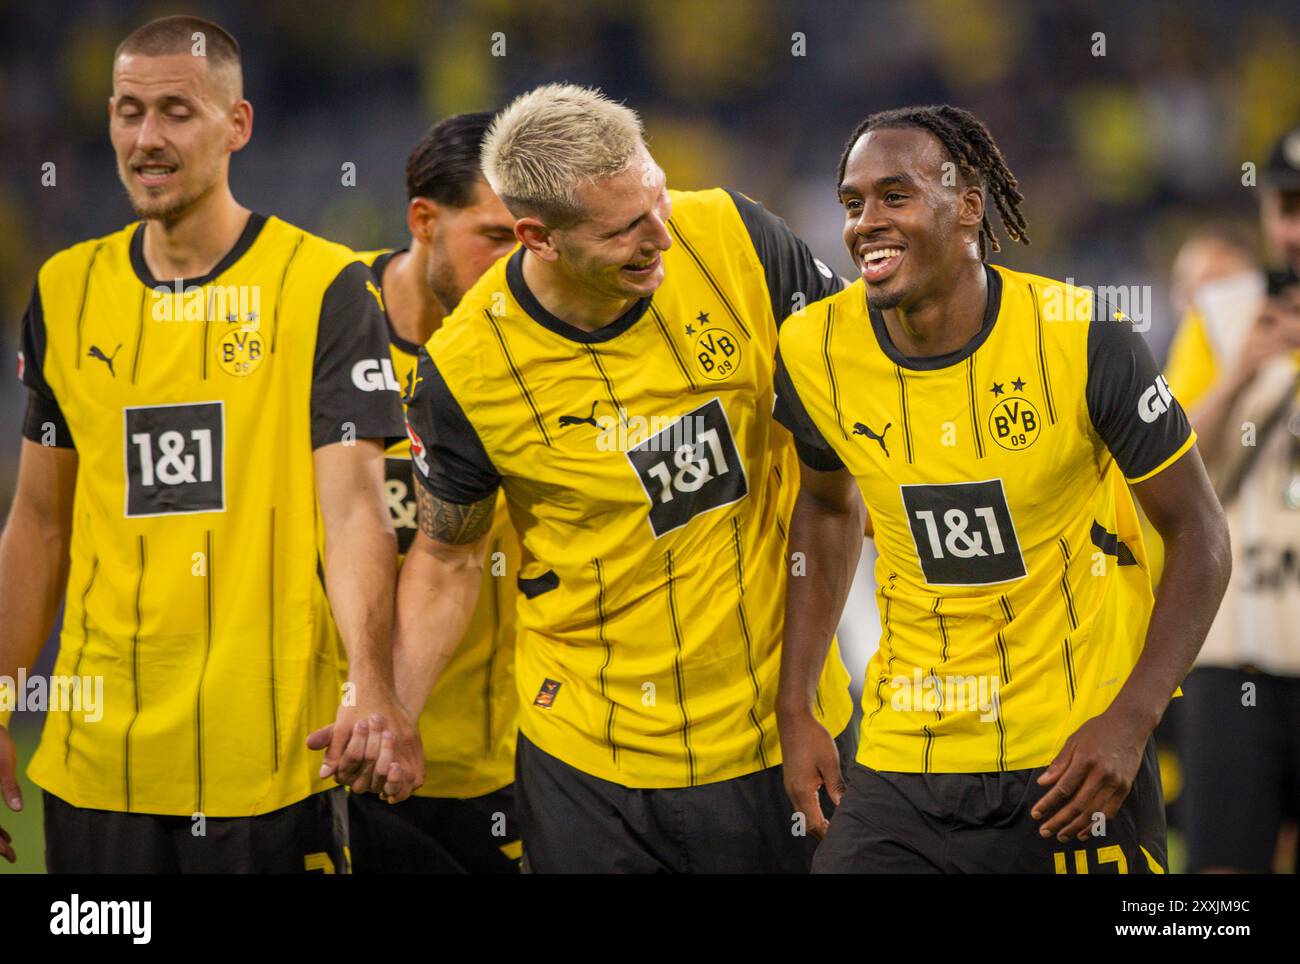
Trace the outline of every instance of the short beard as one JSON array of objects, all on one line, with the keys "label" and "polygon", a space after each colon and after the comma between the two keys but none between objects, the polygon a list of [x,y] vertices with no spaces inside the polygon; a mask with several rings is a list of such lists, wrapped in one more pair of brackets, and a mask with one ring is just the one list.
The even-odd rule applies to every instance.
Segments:
[{"label": "short beard", "polygon": [[902,289],[890,292],[873,293],[869,287],[865,298],[869,309],[880,311],[894,309],[904,301],[908,292]]},{"label": "short beard", "polygon": [[128,187],[127,191],[128,199],[137,218],[144,220],[156,220],[167,226],[177,223],[209,193],[214,185],[209,185],[188,196],[182,196],[171,202],[152,202],[148,200],[141,203]]},{"label": "short beard", "polygon": [[426,270],[426,282],[432,294],[443,310],[445,315],[450,315],[465,294],[459,290],[454,275],[454,270],[447,254],[445,245],[438,238],[432,248]]}]

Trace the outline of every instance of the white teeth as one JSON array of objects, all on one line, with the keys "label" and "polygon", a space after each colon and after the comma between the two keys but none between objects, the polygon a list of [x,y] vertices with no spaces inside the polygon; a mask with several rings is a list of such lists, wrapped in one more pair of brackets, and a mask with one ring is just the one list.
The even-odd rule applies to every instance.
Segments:
[{"label": "white teeth", "polygon": [[867,263],[871,263],[899,255],[902,253],[901,249],[880,249],[866,254],[863,260]]}]

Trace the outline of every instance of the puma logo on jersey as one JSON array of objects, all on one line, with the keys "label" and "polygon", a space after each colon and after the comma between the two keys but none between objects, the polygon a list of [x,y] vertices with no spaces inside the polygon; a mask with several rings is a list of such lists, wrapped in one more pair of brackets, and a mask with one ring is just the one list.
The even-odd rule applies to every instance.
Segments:
[{"label": "puma logo on jersey", "polygon": [[370,359],[362,359],[354,364],[351,373],[353,384],[359,389],[366,392],[388,390],[400,393],[401,387],[396,379],[391,358],[385,358],[380,360]]},{"label": "puma logo on jersey", "polygon": [[1140,397],[1138,403],[1138,415],[1146,423],[1152,423],[1168,410],[1170,404],[1173,400],[1173,396],[1163,375],[1158,375],[1153,385],[1146,389]]},{"label": "puma logo on jersey", "polygon": [[871,428],[861,422],[855,422],[852,434],[865,436],[879,443],[886,457],[890,457],[884,440],[884,436],[892,425],[892,422],[887,422],[880,434],[876,434]]},{"label": "puma logo on jersey", "polygon": [[116,347],[111,356],[106,356],[98,346],[91,345],[88,353],[88,357],[97,359],[105,363],[109,370],[111,375],[115,378],[115,373],[114,362],[116,355],[120,350],[121,344]]},{"label": "puma logo on jersey", "polygon": [[381,311],[386,311],[380,290],[372,281],[366,279],[365,284],[366,289],[373,295]]},{"label": "puma logo on jersey", "polygon": [[593,427],[600,428],[594,416],[595,409],[599,401],[593,401],[590,411],[589,416],[584,417],[569,415],[562,415],[559,419],[559,427],[565,427],[582,424],[589,424]]}]

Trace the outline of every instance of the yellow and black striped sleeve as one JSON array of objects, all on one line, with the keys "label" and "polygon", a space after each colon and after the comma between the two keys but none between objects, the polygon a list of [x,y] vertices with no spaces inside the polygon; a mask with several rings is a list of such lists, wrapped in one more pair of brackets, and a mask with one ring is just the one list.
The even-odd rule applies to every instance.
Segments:
[{"label": "yellow and black striped sleeve", "polygon": [[827,265],[815,257],[805,242],[789,228],[785,221],[743,194],[727,190],[745,226],[765,275],[774,318],[779,325],[787,316],[805,306],[836,293],[842,288],[842,281]]},{"label": "yellow and black striped sleeve", "polygon": [[313,449],[347,439],[383,439],[386,446],[404,437],[400,390],[393,373],[386,322],[378,301],[366,285],[374,286],[368,267],[360,262],[351,262],[337,276],[322,296],[313,369],[311,396],[311,425]]},{"label": "yellow and black striped sleeve", "polygon": [[421,347],[418,357],[414,391],[407,406],[407,431],[411,444],[411,455],[415,478],[437,498],[458,505],[470,505],[491,497],[501,484],[501,478],[492,463],[475,429],[426,350]]},{"label": "yellow and black striped sleeve", "polygon": [[1088,332],[1086,398],[1091,423],[1130,483],[1144,481],[1176,460],[1195,440],[1188,418],[1166,383],[1144,339],[1127,316],[1098,298]]},{"label": "yellow and black striped sleeve", "polygon": [[808,413],[794,386],[782,359],[778,351],[775,372],[775,395],[773,416],[792,433],[799,458],[807,466],[818,471],[836,471],[845,468],[845,464],[830,446]]}]

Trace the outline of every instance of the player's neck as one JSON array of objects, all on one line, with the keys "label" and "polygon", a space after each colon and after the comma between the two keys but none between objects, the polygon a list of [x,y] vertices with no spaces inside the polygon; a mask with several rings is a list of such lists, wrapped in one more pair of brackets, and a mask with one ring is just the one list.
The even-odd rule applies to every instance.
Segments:
[{"label": "player's neck", "polygon": [[953,283],[908,305],[882,311],[887,330],[896,348],[904,355],[914,357],[936,356],[959,350],[979,334],[987,308],[988,285],[983,262],[966,262],[953,276]]},{"label": "player's neck", "polygon": [[143,244],[144,259],[153,277],[162,280],[197,278],[209,274],[235,246],[247,225],[251,212],[235,201],[226,184],[221,184],[174,221],[151,220],[146,223]]},{"label": "player's neck", "polygon": [[556,318],[584,331],[596,331],[612,323],[629,310],[638,299],[612,298],[574,284],[558,266],[544,262],[526,253],[523,259],[522,268],[525,283],[539,303]]},{"label": "player's neck", "polygon": [[437,331],[446,315],[444,308],[432,292],[423,271],[424,258],[419,256],[419,249],[413,245],[412,250],[395,255],[385,267],[381,283],[385,305],[392,328],[401,339],[422,346]]}]

